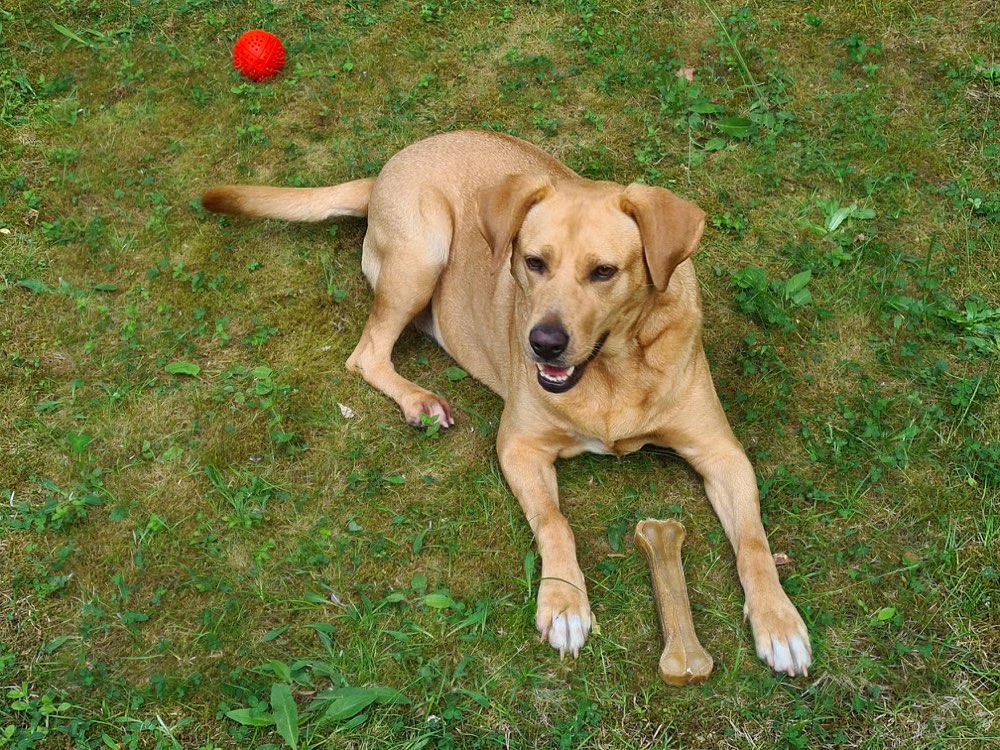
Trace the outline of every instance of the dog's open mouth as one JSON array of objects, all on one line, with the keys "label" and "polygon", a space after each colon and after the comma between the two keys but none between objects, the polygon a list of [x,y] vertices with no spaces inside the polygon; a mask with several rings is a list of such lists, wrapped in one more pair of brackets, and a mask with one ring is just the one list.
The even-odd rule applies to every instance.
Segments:
[{"label": "dog's open mouth", "polygon": [[576,366],[560,367],[545,363],[535,363],[538,370],[538,382],[543,389],[551,393],[563,393],[568,391],[579,382],[588,364],[598,356],[609,334],[605,333],[597,342],[588,358]]}]

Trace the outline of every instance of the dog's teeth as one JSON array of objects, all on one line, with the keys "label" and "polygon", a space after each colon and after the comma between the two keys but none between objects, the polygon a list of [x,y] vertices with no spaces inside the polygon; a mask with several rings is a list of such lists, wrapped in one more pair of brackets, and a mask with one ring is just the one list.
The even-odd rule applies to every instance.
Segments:
[{"label": "dog's teeth", "polygon": [[[538,369],[540,374],[544,379],[554,383],[560,384],[566,382],[574,373],[576,367],[562,368],[557,368],[540,363],[535,363]],[[559,371],[559,374],[554,374],[549,371],[550,368]]]}]

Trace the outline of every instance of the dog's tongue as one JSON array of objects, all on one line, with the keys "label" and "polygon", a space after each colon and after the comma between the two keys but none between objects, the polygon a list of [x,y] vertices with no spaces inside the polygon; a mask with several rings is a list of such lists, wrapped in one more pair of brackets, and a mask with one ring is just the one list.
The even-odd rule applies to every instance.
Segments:
[{"label": "dog's tongue", "polygon": [[543,364],[541,369],[545,377],[551,380],[563,380],[569,376],[569,368],[563,368],[555,367],[547,364]]}]

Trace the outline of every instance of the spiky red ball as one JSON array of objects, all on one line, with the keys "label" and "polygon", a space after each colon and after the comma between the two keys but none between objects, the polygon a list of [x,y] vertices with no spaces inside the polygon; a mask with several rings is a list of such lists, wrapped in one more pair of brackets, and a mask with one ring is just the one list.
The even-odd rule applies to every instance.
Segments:
[{"label": "spiky red ball", "polygon": [[246,32],[240,36],[233,48],[233,63],[235,68],[246,77],[254,81],[261,81],[274,75],[282,69],[285,63],[285,49],[279,38],[270,32],[258,29],[254,29]]}]

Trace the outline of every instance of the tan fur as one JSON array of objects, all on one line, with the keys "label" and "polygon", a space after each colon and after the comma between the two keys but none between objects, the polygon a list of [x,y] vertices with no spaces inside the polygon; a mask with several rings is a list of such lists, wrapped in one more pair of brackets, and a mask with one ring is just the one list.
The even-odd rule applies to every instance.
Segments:
[{"label": "tan fur", "polygon": [[370,196],[375,182],[375,178],[367,178],[330,187],[308,188],[283,188],[260,186],[245,186],[233,185],[216,187],[206,192],[201,199],[203,207],[210,211],[238,215],[282,219],[290,221],[312,222],[347,216],[365,217]]},{"label": "tan fur", "polygon": [[[399,376],[391,362],[392,348],[406,324],[417,320],[466,370],[506,400],[496,444],[501,467],[535,535],[543,563],[535,622],[541,635],[562,653],[578,653],[592,625],[585,580],[577,561],[573,534],[559,507],[554,461],[587,451],[624,454],[650,444],[673,448],[703,476],[707,494],[734,548],[758,654],[779,671],[805,675],[812,656],[805,624],[781,588],[761,521],[754,471],[732,432],[715,393],[701,343],[701,309],[696,277],[690,260],[704,230],[704,214],[696,206],[661,188],[584,180],[538,148],[505,135],[466,131],[438,135],[412,145],[391,158],[377,178],[303,192],[231,186],[206,193],[205,208],[242,214],[315,220],[331,216],[369,214],[362,266],[375,291],[374,305],[348,367],[397,402],[411,425],[430,416],[446,427],[455,422],[447,400]],[[554,366],[580,368],[579,382],[562,394],[543,389],[529,337],[535,326],[557,325],[569,337]],[[608,280],[595,277],[609,267],[617,270]],[[543,273],[527,267],[543,263]]]}]

